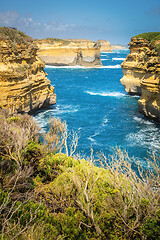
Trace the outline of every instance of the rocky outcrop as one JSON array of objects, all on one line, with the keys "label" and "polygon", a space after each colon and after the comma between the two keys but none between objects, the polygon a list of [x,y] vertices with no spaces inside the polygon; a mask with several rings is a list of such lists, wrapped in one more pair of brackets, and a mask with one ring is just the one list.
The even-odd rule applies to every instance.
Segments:
[{"label": "rocky outcrop", "polygon": [[54,93],[54,88],[50,85],[50,81],[47,79],[46,74],[44,70],[44,64],[42,60],[37,56],[37,46],[33,43],[32,39],[21,32],[14,29],[7,28],[3,27],[4,28],[0,28],[0,94],[0,105],[9,109],[11,113],[18,112],[32,112],[36,110],[56,103],[56,96]]},{"label": "rocky outcrop", "polygon": [[56,39],[45,39],[36,41],[36,42],[39,48],[38,53],[38,54],[47,65],[60,66],[73,66],[77,65],[87,67],[91,67],[100,66],[102,65],[100,55],[100,46],[98,43],[87,40],[76,40],[70,39],[66,40]]},{"label": "rocky outcrop", "polygon": [[100,46],[100,51],[103,52],[112,52],[112,48],[110,42],[108,41],[102,40],[98,40],[97,43],[100,44],[101,48]]},{"label": "rocky outcrop", "polygon": [[[131,39],[130,46],[130,53],[122,64],[122,68],[124,76],[121,80],[122,85],[125,87],[126,92],[131,94],[142,95],[138,102],[139,104],[139,111],[147,116],[155,119],[160,120],[160,55],[159,57],[160,41],[158,40],[153,40],[147,37],[149,35],[145,35],[147,39],[140,37],[135,37]],[[155,38],[158,39],[158,37]]]}]

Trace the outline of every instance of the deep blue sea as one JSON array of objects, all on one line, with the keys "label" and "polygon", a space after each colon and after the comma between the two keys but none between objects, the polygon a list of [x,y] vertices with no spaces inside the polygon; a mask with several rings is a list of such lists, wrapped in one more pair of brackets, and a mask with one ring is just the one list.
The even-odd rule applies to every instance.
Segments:
[{"label": "deep blue sea", "polygon": [[49,118],[53,117],[59,117],[62,121],[66,121],[69,130],[73,130],[79,132],[79,141],[77,151],[84,155],[89,155],[91,146],[96,154],[97,151],[102,151],[107,155],[112,152],[112,147],[121,146],[121,148],[127,150],[130,157],[135,156],[136,159],[141,161],[141,163],[145,163],[145,158],[153,151],[159,151],[160,147],[160,129],[159,125],[153,121],[146,118],[138,112],[138,101],[139,97],[135,96],[130,96],[125,92],[123,87],[120,82],[123,75],[120,65],[126,57],[130,50],[121,50],[110,53],[101,53],[101,59],[104,66],[100,68],[66,67],[56,67],[46,66],[45,70],[47,73],[52,85],[55,87],[55,92],[57,95],[57,104],[46,110],[40,110],[35,116],[38,123],[43,130],[47,131]]}]

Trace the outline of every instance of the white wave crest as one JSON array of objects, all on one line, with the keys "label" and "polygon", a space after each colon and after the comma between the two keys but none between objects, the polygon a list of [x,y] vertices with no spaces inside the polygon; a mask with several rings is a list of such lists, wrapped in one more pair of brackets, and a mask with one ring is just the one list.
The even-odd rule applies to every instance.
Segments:
[{"label": "white wave crest", "polygon": [[110,59],[101,59],[101,61],[105,61]]},{"label": "white wave crest", "polygon": [[105,54],[106,55],[114,52],[101,52],[101,54]]},{"label": "white wave crest", "polygon": [[141,123],[139,124],[153,125],[155,124],[151,121],[153,120],[147,120],[140,117],[134,116],[133,118],[135,121]]},{"label": "white wave crest", "polygon": [[60,69],[106,69],[104,68],[111,69],[116,69],[121,68],[121,65],[112,65],[104,66],[90,67],[76,66],[55,66],[45,65],[45,68]]},{"label": "white wave crest", "polygon": [[113,69],[117,69],[121,68],[121,65],[115,65],[111,66],[113,65],[109,65],[107,66],[99,67],[102,68]]},{"label": "white wave crest", "polygon": [[52,109],[51,107],[51,109],[40,112],[34,117],[34,121],[35,119],[36,121],[41,128],[42,129],[43,129],[48,126],[47,125],[49,121],[50,118],[54,116],[66,114],[70,114],[74,113],[78,111],[79,107],[78,105],[56,105],[56,107]]},{"label": "white wave crest", "polygon": [[153,148],[160,149],[160,143],[159,130],[153,125],[151,125],[145,128],[140,129],[139,131],[135,133],[131,133],[126,136],[127,141],[128,141],[130,146],[144,146],[151,150],[153,150]]},{"label": "white wave crest", "polygon": [[118,97],[122,97],[127,95],[119,92],[98,92],[84,91],[88,94],[93,95],[103,96]]},{"label": "white wave crest", "polygon": [[107,124],[108,126],[108,118],[106,117],[104,117],[102,125],[104,128]]},{"label": "white wave crest", "polygon": [[94,140],[91,136],[87,138],[89,139],[87,140],[89,140],[96,145],[97,145],[97,143],[95,139]]},{"label": "white wave crest", "polygon": [[118,60],[123,61],[127,58],[112,58],[112,60],[116,60],[117,61]]}]

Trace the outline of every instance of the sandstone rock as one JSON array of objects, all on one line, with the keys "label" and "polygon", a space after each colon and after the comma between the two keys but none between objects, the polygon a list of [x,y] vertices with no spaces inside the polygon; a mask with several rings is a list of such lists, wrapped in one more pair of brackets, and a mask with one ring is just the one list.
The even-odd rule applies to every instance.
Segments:
[{"label": "sandstone rock", "polygon": [[98,40],[97,43],[100,44],[101,48],[100,46],[100,51],[103,52],[112,52],[112,48],[110,42],[108,41],[102,40]]},{"label": "sandstone rock", "polygon": [[138,102],[139,104],[139,111],[147,116],[155,119],[160,120],[160,57],[157,50],[157,44],[159,44],[159,41],[153,42],[142,38],[138,38],[134,37],[129,44],[130,46],[130,53],[122,64],[122,69],[124,75],[120,81],[125,88],[126,92],[130,94],[142,95]]},{"label": "sandstone rock", "polygon": [[33,43],[32,39],[19,31],[13,29],[2,27],[4,28],[0,28],[0,93],[0,105],[9,109],[11,113],[18,112],[32,112],[36,110],[56,103],[56,96],[54,93],[54,88],[50,84],[50,82],[47,78],[44,69],[45,66],[43,62],[37,55],[37,46]]},{"label": "sandstone rock", "polygon": [[100,66],[102,65],[100,55],[100,46],[98,43],[90,41],[91,40],[76,40],[70,39],[66,40],[56,39],[45,39],[36,41],[36,42],[39,48],[38,53],[38,54],[47,65],[60,66],[74,66],[76,65],[88,67]]}]

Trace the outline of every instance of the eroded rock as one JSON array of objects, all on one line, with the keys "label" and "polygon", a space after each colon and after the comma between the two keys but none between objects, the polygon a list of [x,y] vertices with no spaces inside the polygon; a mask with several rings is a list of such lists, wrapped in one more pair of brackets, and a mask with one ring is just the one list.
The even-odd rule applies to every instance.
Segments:
[{"label": "eroded rock", "polygon": [[45,66],[43,62],[37,55],[37,47],[35,43],[33,43],[32,39],[21,32],[14,29],[4,27],[0,29],[0,105],[9,109],[11,113],[18,112],[32,112],[39,109],[56,103],[56,96],[54,93],[54,88],[50,84],[50,82],[47,78],[44,69]]}]

